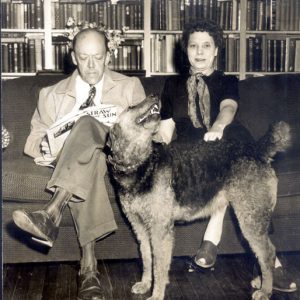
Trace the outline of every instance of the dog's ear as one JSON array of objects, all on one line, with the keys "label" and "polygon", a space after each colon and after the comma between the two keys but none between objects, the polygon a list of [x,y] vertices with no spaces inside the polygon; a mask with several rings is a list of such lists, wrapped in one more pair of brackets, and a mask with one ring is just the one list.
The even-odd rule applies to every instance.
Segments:
[{"label": "dog's ear", "polygon": [[110,129],[107,140],[106,145],[107,146],[110,148],[112,148],[115,140],[116,140],[116,137],[119,137],[120,133],[119,135],[120,129],[120,125],[117,123],[115,123]]}]

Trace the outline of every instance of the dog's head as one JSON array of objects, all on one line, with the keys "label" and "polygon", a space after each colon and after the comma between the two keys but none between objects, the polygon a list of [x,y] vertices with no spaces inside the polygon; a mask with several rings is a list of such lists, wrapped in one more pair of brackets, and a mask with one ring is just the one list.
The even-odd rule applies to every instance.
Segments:
[{"label": "dog's head", "polygon": [[135,106],[130,107],[121,113],[116,124],[113,125],[110,130],[109,139],[108,143],[116,159],[125,164],[135,163],[139,160],[143,160],[151,151],[152,138],[158,129],[160,121],[160,102],[158,97],[154,95],[150,95],[142,102]]},{"label": "dog's head", "polygon": [[157,96],[152,94],[152,95],[147,96],[145,100],[135,106],[130,107],[121,114],[119,118],[117,123],[121,126],[129,126],[135,130],[140,130],[138,129],[142,127],[152,133],[156,130],[160,120],[160,102]]}]

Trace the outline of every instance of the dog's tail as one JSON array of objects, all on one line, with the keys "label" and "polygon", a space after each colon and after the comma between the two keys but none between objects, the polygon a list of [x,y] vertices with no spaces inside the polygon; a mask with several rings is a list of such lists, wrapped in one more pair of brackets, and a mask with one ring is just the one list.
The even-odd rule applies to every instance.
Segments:
[{"label": "dog's tail", "polygon": [[285,121],[281,121],[272,125],[271,125],[269,129],[265,135],[258,141],[258,150],[261,158],[267,161],[271,161],[274,156],[279,152],[283,152],[288,149],[291,144],[291,136],[290,127]]}]

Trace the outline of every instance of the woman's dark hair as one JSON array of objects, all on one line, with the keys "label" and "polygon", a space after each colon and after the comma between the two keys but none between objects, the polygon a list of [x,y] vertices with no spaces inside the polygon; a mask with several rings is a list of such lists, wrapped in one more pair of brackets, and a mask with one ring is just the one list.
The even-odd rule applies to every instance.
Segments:
[{"label": "woman's dark hair", "polygon": [[213,39],[216,47],[218,47],[220,51],[221,50],[223,43],[223,31],[219,25],[213,21],[211,20],[202,19],[186,24],[183,31],[182,40],[182,47],[184,52],[186,53],[189,40],[191,34],[195,32],[207,32]]}]

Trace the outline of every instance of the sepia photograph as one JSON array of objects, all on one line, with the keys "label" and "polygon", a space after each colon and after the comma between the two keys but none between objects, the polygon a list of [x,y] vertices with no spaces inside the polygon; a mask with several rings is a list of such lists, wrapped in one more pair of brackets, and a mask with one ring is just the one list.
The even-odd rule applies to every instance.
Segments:
[{"label": "sepia photograph", "polygon": [[2,130],[2,300],[300,300],[300,0],[1,0],[1,96]]}]

